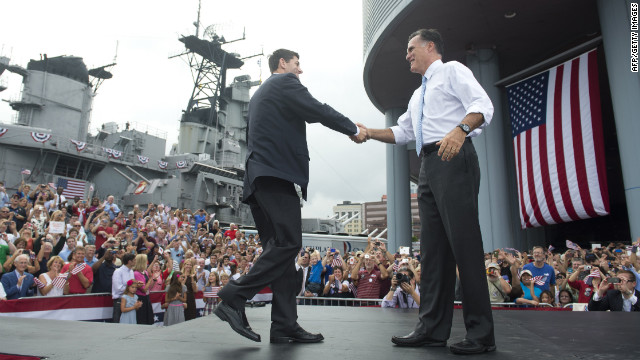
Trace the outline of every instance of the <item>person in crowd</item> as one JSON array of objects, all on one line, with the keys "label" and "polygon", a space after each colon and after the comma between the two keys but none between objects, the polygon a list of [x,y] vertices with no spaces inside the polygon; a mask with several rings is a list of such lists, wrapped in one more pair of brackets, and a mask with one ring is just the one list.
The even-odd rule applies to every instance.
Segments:
[{"label": "person in crowd", "polygon": [[143,254],[137,254],[135,258],[134,271],[134,280],[144,285],[136,287],[136,292],[137,298],[141,303],[142,305],[136,309],[136,314],[137,324],[154,325],[154,316],[151,302],[149,296],[149,290],[155,282],[155,278],[149,276],[149,271],[153,265],[158,261],[156,257],[149,266],[148,264],[147,255]]},{"label": "person in crowd", "polygon": [[44,234],[45,230],[45,224],[49,221],[49,217],[48,212],[44,211],[44,207],[41,205],[35,205],[32,211],[27,218],[27,222],[33,225],[35,230],[40,234]]},{"label": "person in crowd", "polygon": [[357,288],[358,298],[367,299],[377,299],[380,291],[380,281],[385,279],[389,276],[385,267],[378,267],[379,263],[376,263],[377,260],[374,254],[364,254],[361,258],[360,256],[358,264],[353,270],[352,277]]},{"label": "person in crowd", "polygon": [[[168,253],[166,257],[163,256],[163,260],[155,260],[159,257],[156,256],[150,266],[151,270],[149,276],[154,280],[150,288],[149,287],[149,292],[159,292],[165,290],[165,278],[162,267],[161,261],[166,261],[167,256],[169,260]],[[167,268],[170,268],[170,264],[168,264]]]},{"label": "person in crowd", "polygon": [[184,283],[186,286],[186,299],[187,307],[184,316],[186,321],[195,319],[197,315],[195,298],[195,294],[198,290],[197,287],[196,274],[196,270],[194,264],[196,260],[190,259],[186,259],[183,263],[181,267],[181,272],[184,279]]},{"label": "person in crowd", "polygon": [[28,273],[33,274],[37,274],[40,269],[40,265],[36,258],[36,254],[30,250],[26,249],[27,243],[26,239],[20,237],[15,240],[13,244],[16,250],[13,253],[4,263],[3,266],[5,272],[9,272],[13,271],[16,267],[14,263],[18,256],[23,254],[28,257],[28,264],[27,269]]},{"label": "person in crowd", "polygon": [[25,254],[21,254],[15,258],[14,262],[15,264],[15,270],[4,274],[0,280],[5,291],[7,300],[11,300],[34,295],[34,276],[26,271],[27,269],[29,260],[29,256]]},{"label": "person in crowd", "polygon": [[549,290],[555,295],[556,278],[555,280],[555,271],[552,266],[546,263],[546,256],[544,248],[536,245],[533,249],[533,254],[534,262],[524,265],[523,269],[531,272],[534,282],[534,286],[542,291]]},{"label": "person in crowd", "polygon": [[[568,285],[578,292],[578,296],[577,303],[589,303],[593,295],[597,290],[602,280],[602,273],[599,267],[591,267],[591,265],[585,265],[581,264],[575,268],[568,280]],[[583,280],[579,280],[582,273],[586,271],[588,274]],[[589,268],[585,267],[589,266]]]},{"label": "person in crowd", "polygon": [[501,266],[496,263],[490,263],[486,268],[486,272],[487,282],[489,293],[491,303],[500,303],[508,301],[512,288],[510,284],[501,276]]},{"label": "person in crowd", "polygon": [[0,208],[2,208],[9,205],[10,204],[10,200],[8,194],[4,185],[4,182],[0,181]]},{"label": "person in crowd", "polygon": [[299,283],[296,292],[297,296],[304,296],[305,291],[308,280],[311,273],[310,264],[310,256],[309,249],[300,253],[296,262],[297,279]]},{"label": "person in crowd", "polygon": [[541,292],[540,297],[540,304],[547,304],[553,306],[551,307],[556,307],[554,297],[550,290],[545,290]]},{"label": "person in crowd", "polygon": [[111,293],[112,287],[113,275],[117,268],[115,261],[117,257],[122,257],[124,251],[119,252],[115,248],[115,242],[107,242],[98,250],[97,254],[98,260],[94,263],[91,266],[94,273],[94,283],[91,292],[94,293]]},{"label": "person in crowd", "polygon": [[343,272],[343,268],[339,267],[333,268],[333,274],[329,275],[328,281],[326,283],[323,292],[323,296],[335,298],[353,298],[354,296],[349,286],[349,282],[344,279]]},{"label": "person in crowd", "polygon": [[321,276],[324,269],[323,263],[321,261],[319,252],[313,252],[310,257],[310,273],[308,281],[305,290],[305,296],[310,297],[317,297],[322,292],[323,288],[321,281]]},{"label": "person in crowd", "polygon": [[26,222],[27,218],[26,210],[19,204],[20,196],[16,194],[11,196],[9,210],[13,215],[12,219],[15,221],[17,231],[21,230],[24,223]]},{"label": "person in crowd", "polygon": [[635,289],[636,285],[636,280],[635,276],[631,271],[625,270],[620,270],[614,278],[614,289],[609,289],[610,281],[606,278],[601,281],[597,291],[588,303],[588,311],[623,311],[627,312],[634,311],[640,311],[640,304],[637,299],[640,298],[640,292]]},{"label": "person in crowd", "polygon": [[95,247],[99,247],[110,237],[114,236],[114,231],[112,226],[109,226],[109,217],[101,213],[99,223],[91,228],[91,232],[95,235]]},{"label": "person in crowd", "polygon": [[391,287],[389,291],[383,299],[381,306],[384,308],[419,308],[420,304],[420,291],[419,287],[416,283],[414,273],[408,267],[402,267],[391,280]]},{"label": "person in crowd", "polygon": [[556,273],[556,287],[555,302],[559,304],[559,294],[561,290],[567,290],[572,296],[572,303],[578,299],[578,292],[573,288],[569,285],[568,280],[567,274],[563,272]]},{"label": "person in crowd", "polygon": [[[135,254],[127,253],[122,256],[122,266],[115,270],[113,274],[111,293],[112,291],[113,307],[113,322],[118,324],[121,314],[121,298],[127,285],[127,282],[134,279],[134,275],[133,268],[135,264]],[[138,284],[139,285],[145,285],[143,284]]]},{"label": "person in crowd", "polygon": [[521,272],[520,276],[520,280],[522,287],[523,292],[522,296],[516,299],[515,302],[516,304],[531,305],[535,306],[539,305],[540,301],[540,296],[543,291],[539,288],[534,286],[534,282],[532,274],[530,270],[525,269]]},{"label": "person in crowd", "polygon": [[560,291],[558,296],[559,300],[557,303],[557,307],[564,308],[568,305],[573,303],[574,301],[573,295],[570,290],[565,289],[560,290]]},{"label": "person in crowd", "polygon": [[141,309],[143,305],[142,301],[138,300],[138,297],[136,293],[138,288],[137,283],[133,280],[129,280],[126,285],[126,288],[122,296],[121,307],[121,314],[119,323],[130,324],[137,324],[137,318],[136,313]]},{"label": "person in crowd", "polygon": [[66,239],[66,247],[61,250],[58,254],[65,262],[69,262],[70,260],[69,256],[70,256],[72,252],[76,249],[77,245],[77,241],[74,237],[70,237]]},{"label": "person in crowd", "polygon": [[85,294],[93,282],[93,272],[91,267],[86,265],[84,261],[85,259],[85,249],[82,247],[76,247],[72,252],[69,259],[69,263],[65,264],[62,269],[61,273],[69,272],[69,279],[65,288],[65,294]]},{"label": "person in crowd", "polygon": [[214,272],[210,272],[207,279],[204,290],[203,295],[204,300],[205,304],[204,309],[203,316],[207,316],[212,314],[219,301],[217,294],[220,288],[220,283],[218,274]]},{"label": "person in crowd", "polygon": [[37,283],[38,291],[38,295],[43,296],[60,296],[64,295],[64,287],[66,286],[66,282],[68,282],[68,277],[65,277],[65,283],[61,286],[57,286],[53,282],[60,274],[63,267],[65,263],[61,257],[57,256],[52,256],[47,263],[48,271],[41,274],[38,278],[39,285]]},{"label": "person in crowd", "polygon": [[205,269],[205,259],[203,258],[198,258],[197,261],[196,271],[197,291],[203,291],[207,281],[210,272]]},{"label": "person in crowd", "polygon": [[180,271],[175,271],[171,277],[170,284],[167,288],[166,292],[165,301],[163,305],[165,309],[164,322],[163,320],[164,326],[169,326],[184,322],[185,322],[185,311],[188,307],[187,302],[187,287],[185,283],[186,278],[182,275]]},{"label": "person in crowd", "polygon": [[110,195],[107,199],[103,205],[104,207],[104,212],[108,214],[111,221],[113,221],[120,212],[120,210],[118,206],[114,202],[114,196]]}]

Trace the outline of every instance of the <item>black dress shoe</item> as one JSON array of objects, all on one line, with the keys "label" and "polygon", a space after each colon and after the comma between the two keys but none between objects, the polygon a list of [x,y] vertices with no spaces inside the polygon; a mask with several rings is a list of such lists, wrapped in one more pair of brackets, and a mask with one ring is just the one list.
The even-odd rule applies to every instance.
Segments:
[{"label": "black dress shoe", "polygon": [[458,343],[450,345],[450,351],[456,354],[478,354],[486,352],[491,352],[496,350],[496,345],[487,345],[481,344],[473,340],[464,338],[464,340]]},{"label": "black dress shoe", "polygon": [[301,328],[298,329],[291,333],[286,336],[277,336],[271,335],[270,340],[271,343],[287,343],[291,342],[310,343],[315,343],[323,341],[324,337],[320,334],[313,334],[308,332]]},{"label": "black dress shoe", "polygon": [[441,341],[430,339],[426,335],[418,333],[414,331],[408,335],[400,337],[394,336],[392,338],[392,342],[398,346],[411,347],[418,347],[422,346],[433,347],[442,347],[446,346],[446,341]]},{"label": "black dress shoe", "polygon": [[218,305],[214,311],[214,314],[224,321],[228,322],[233,330],[237,333],[253,341],[260,342],[261,340],[260,335],[253,332],[251,328],[248,325],[248,321],[245,326],[246,317],[247,316],[243,317],[243,312],[234,308],[227,304],[223,301]]}]

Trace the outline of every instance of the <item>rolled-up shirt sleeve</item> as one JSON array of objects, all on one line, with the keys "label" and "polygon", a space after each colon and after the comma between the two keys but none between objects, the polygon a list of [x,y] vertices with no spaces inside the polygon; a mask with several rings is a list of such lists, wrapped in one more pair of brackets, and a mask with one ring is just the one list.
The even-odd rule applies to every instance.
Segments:
[{"label": "rolled-up shirt sleeve", "polygon": [[398,125],[392,126],[390,128],[394,135],[395,140],[395,144],[399,145],[403,145],[415,140],[415,136],[411,116],[409,110],[398,118]]},{"label": "rolled-up shirt sleeve", "polygon": [[474,77],[472,71],[458,62],[450,68],[454,71],[450,74],[451,85],[466,111],[466,115],[473,113],[479,113],[483,115],[484,121],[479,128],[482,129],[490,123],[493,117],[494,109],[492,102],[486,92]]},{"label": "rolled-up shirt sleeve", "polygon": [[395,308],[398,302],[398,290],[397,288],[393,295],[391,300],[387,300],[385,296],[381,304],[381,307],[384,308]]}]

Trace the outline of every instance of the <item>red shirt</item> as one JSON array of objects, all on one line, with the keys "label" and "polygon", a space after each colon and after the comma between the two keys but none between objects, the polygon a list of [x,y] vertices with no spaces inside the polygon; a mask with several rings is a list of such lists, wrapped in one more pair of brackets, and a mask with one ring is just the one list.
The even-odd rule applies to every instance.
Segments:
[{"label": "red shirt", "polygon": [[113,235],[113,231],[112,227],[106,227],[99,226],[97,229],[96,233],[96,237],[95,244],[96,249],[99,249],[102,245],[107,239],[99,233],[103,231],[110,235]]},{"label": "red shirt", "polygon": [[227,236],[228,237],[232,240],[235,240],[237,230],[228,230],[224,232],[223,240],[224,238],[225,240]]},{"label": "red shirt", "polygon": [[[70,294],[83,294],[88,290],[84,288],[77,275],[72,274],[69,280],[69,290]],[[81,272],[89,281],[91,284],[93,281],[93,272],[91,266],[85,265],[84,269]],[[68,272],[69,268],[69,264],[65,264],[61,270],[61,274],[62,273]]]},{"label": "red shirt", "polygon": [[370,272],[363,268],[358,272],[358,281],[357,292],[358,298],[371,299],[378,299],[380,290],[381,281],[380,276],[381,276],[381,272],[375,268]]}]

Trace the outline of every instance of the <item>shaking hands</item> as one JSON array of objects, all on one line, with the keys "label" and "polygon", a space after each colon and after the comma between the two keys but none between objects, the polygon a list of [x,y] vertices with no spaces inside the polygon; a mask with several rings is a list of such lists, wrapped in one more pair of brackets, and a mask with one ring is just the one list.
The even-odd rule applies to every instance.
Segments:
[{"label": "shaking hands", "polygon": [[350,139],[356,143],[359,144],[366,142],[370,137],[369,138],[368,130],[364,125],[360,123],[356,123],[359,129],[359,131],[358,135],[356,135],[350,136]]}]

